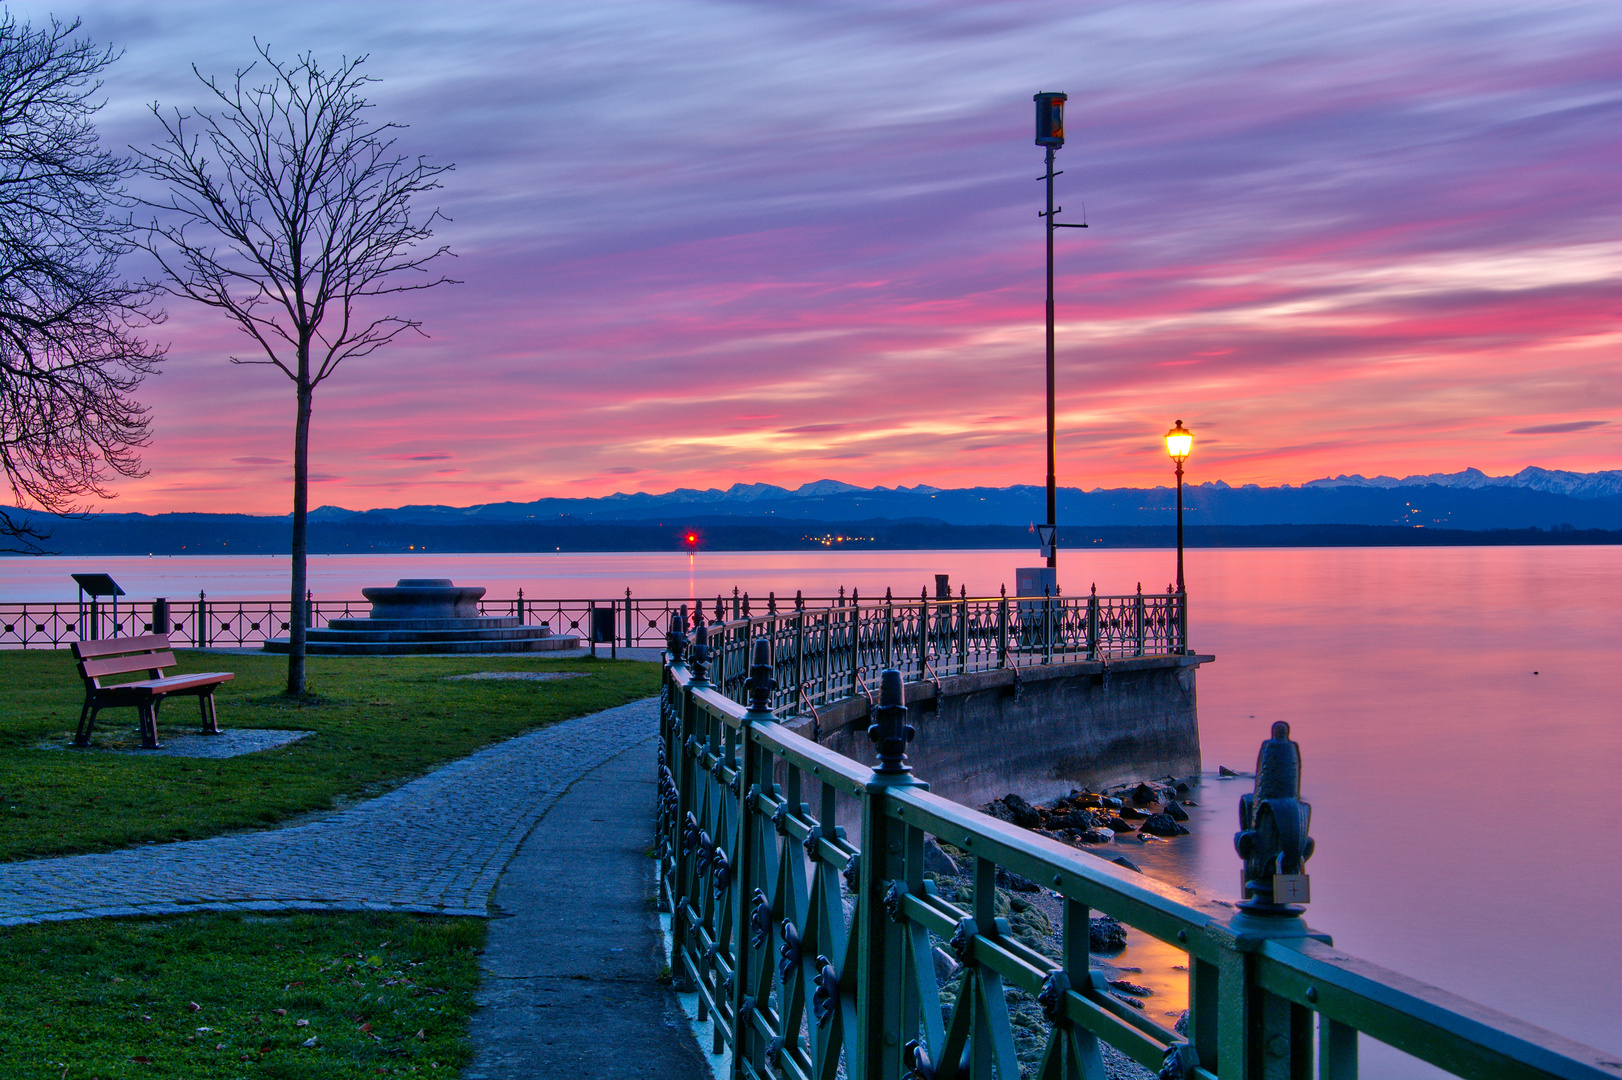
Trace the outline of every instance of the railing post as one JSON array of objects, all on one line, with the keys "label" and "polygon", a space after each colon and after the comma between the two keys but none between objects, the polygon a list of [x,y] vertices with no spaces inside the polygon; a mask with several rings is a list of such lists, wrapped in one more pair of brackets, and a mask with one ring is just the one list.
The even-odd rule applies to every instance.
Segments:
[{"label": "railing post", "polygon": [[892,787],[922,786],[912,774],[904,751],[913,734],[905,708],[902,672],[892,667],[880,675],[879,698],[868,733],[878,752],[878,764],[863,789],[861,861],[858,868],[859,898],[855,958],[857,1037],[846,1042],[850,1074],[873,1080],[901,1080],[905,1041],[914,1037],[920,1005],[912,980],[906,978],[908,929],[890,918],[884,902],[888,891],[922,890],[923,834],[883,812]]},{"label": "railing post", "polygon": [[754,743],[753,725],[773,720],[771,697],[777,689],[770,642],[765,636],[754,640],[748,681],[749,707],[738,730],[738,816],[735,826],[737,861],[730,886],[735,959],[731,995],[733,1021],[732,1044],[732,1075],[737,1078],[766,1075],[766,1046],[750,1016],[763,1003],[756,991],[770,987],[772,965],[770,937],[759,951],[753,942],[752,905],[744,899],[771,889],[770,862],[766,857],[765,818],[754,810],[757,797],[772,783],[769,768],[761,768],[761,752]]},{"label": "railing post", "polygon": [[[1062,904],[1062,925],[1063,969],[1050,974],[1044,986],[1044,994],[1051,988],[1061,1000],[1064,990],[1088,988],[1091,983],[1090,960],[1091,910],[1085,903],[1064,897]],[[1077,1026],[1071,1028],[1065,1037],[1074,1041],[1074,1055],[1083,1065],[1079,1074],[1068,1055],[1062,1075],[1068,1080],[1088,1080],[1106,1075],[1101,1055],[1100,1041],[1096,1034]]]},{"label": "railing post", "polygon": [[794,673],[795,685],[794,694],[796,701],[805,684],[805,656],[806,644],[804,620],[806,616],[802,605],[797,605],[794,617],[795,622],[794,651]]},{"label": "railing post", "polygon": [[1135,655],[1142,657],[1145,653],[1145,604],[1140,581],[1137,585],[1137,592],[1135,604],[1136,624],[1136,644]]},{"label": "railing post", "polygon": [[590,655],[594,660],[597,656],[597,641],[595,611],[595,600],[590,598],[587,602],[587,633]]},{"label": "railing post", "polygon": [[[1316,847],[1310,836],[1310,806],[1300,800],[1300,752],[1285,723],[1278,722],[1258,753],[1254,793],[1240,797],[1240,831],[1234,844],[1243,861],[1243,900],[1229,923],[1210,927],[1220,946],[1216,978],[1219,1014],[1216,1026],[1216,1064],[1219,1075],[1294,1080],[1308,1076],[1312,1060],[1311,1011],[1256,986],[1256,960],[1258,939],[1329,940],[1311,932],[1301,920],[1302,910],[1291,902],[1308,900],[1305,864]],[[1334,1029],[1321,1075],[1338,1078],[1349,1060],[1355,1064],[1355,1034]],[[1211,1025],[1199,1012],[1211,1003],[1198,968],[1194,988],[1195,1056],[1206,1061],[1206,1048],[1200,1045]]]},{"label": "railing post", "polygon": [[694,852],[689,846],[686,830],[687,817],[698,814],[696,783],[693,776],[696,767],[688,743],[693,734],[697,706],[694,700],[694,688],[708,686],[706,675],[710,654],[707,629],[701,608],[695,612],[692,642],[686,653],[691,680],[675,700],[676,721],[669,764],[677,784],[678,798],[675,812],[676,832],[673,879],[676,883],[671,924],[672,952],[670,958],[673,990],[690,993],[695,989],[687,971],[683,950],[692,926],[690,899],[687,894]]},{"label": "railing post", "polygon": [[1006,592],[1006,585],[1003,585],[998,610],[998,668],[1008,667],[1009,639],[1009,610]]},{"label": "railing post", "polygon": [[1185,655],[1192,652],[1188,642],[1188,628],[1187,597],[1186,588],[1176,593],[1177,615],[1177,623],[1180,651]]},{"label": "railing post", "polygon": [[825,702],[830,699],[834,686],[834,676],[832,664],[834,628],[832,609],[825,609],[822,613],[822,633],[823,645],[822,674],[820,692],[821,700]]},{"label": "railing post", "polygon": [[201,648],[206,647],[209,641],[207,607],[206,602],[206,593],[200,589],[197,605],[197,621],[195,629],[195,635],[196,647]]},{"label": "railing post", "polygon": [[100,639],[100,610],[98,598],[92,596],[90,600],[89,613],[89,632],[87,636],[84,632],[84,626],[79,627],[81,640],[95,641]]},{"label": "railing post", "polygon": [[957,594],[957,670],[961,673],[967,673],[968,669],[968,585],[959,585],[959,594]]},{"label": "railing post", "polygon": [[625,621],[626,645],[628,649],[634,647],[634,625],[632,591],[628,586],[625,591]]},{"label": "railing post", "polygon": [[526,625],[523,590],[521,586],[517,589],[517,596],[515,604],[515,613],[520,627]]},{"label": "railing post", "polygon": [[1096,590],[1096,583],[1093,583],[1088,601],[1086,634],[1087,638],[1087,660],[1095,660],[1099,659],[1099,603]]},{"label": "railing post", "polygon": [[930,658],[932,636],[934,632],[930,624],[929,605],[927,588],[921,588],[919,614],[917,625],[918,659],[918,670],[920,678],[924,677]]},{"label": "railing post", "polygon": [[894,652],[895,622],[892,594],[890,590],[887,586],[885,601],[885,625],[883,662],[885,668],[895,667]]},{"label": "railing post", "polygon": [[1051,588],[1045,587],[1044,591],[1043,614],[1043,637],[1044,643],[1043,664],[1051,664],[1053,655],[1053,641],[1055,626],[1053,615],[1054,599]]},{"label": "railing post", "polygon": [[861,621],[859,599],[853,591],[850,613],[850,662],[848,666],[849,674],[849,697],[855,697],[858,692],[859,680]]}]

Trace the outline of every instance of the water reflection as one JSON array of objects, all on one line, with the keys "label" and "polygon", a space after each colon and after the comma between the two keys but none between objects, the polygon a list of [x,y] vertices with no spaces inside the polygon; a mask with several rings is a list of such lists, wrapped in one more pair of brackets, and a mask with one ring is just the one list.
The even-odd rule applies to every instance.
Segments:
[{"label": "water reflection", "polygon": [[[1190,550],[1191,643],[1218,658],[1198,674],[1204,766],[1249,770],[1273,720],[1287,720],[1303,751],[1303,796],[1314,805],[1311,923],[1354,954],[1608,1050],[1622,1054],[1622,919],[1615,898],[1622,893],[1622,730],[1616,710],[1622,687],[1622,562],[1615,547]],[[736,586],[758,598],[859,588],[864,596],[915,596],[941,572],[973,594],[994,594],[1031,555],[1006,551],[818,552],[489,555],[323,556],[310,559],[312,588],[322,597],[358,597],[360,587],[407,577],[444,577],[488,587],[490,596],[573,597],[727,595]],[[260,557],[0,559],[0,597],[6,600],[72,600],[71,571],[106,570],[138,600],[154,596],[282,597],[287,561]],[[1198,790],[1188,838],[1121,849],[1149,872],[1211,900],[1237,898],[1236,802],[1250,781],[1206,781]],[[1174,571],[1171,552],[1118,550],[1061,557],[1060,584],[1064,592],[1158,590]],[[1167,973],[1179,962],[1162,947],[1134,940],[1122,964]],[[1419,1075],[1397,1057],[1364,1047],[1368,1075]],[[1148,1008],[1171,1011],[1176,973],[1156,978]]]}]

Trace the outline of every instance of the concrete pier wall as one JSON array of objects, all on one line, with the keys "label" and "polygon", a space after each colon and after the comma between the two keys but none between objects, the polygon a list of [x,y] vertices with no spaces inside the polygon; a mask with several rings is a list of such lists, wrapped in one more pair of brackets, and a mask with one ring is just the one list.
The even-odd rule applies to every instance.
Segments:
[{"label": "concrete pier wall", "polygon": [[[1095,788],[1137,779],[1198,774],[1201,766],[1196,703],[1197,666],[1215,660],[1211,655],[1194,655],[1077,662],[996,670],[942,678],[939,683],[907,686],[909,719],[918,732],[907,753],[914,771],[935,793],[975,807],[1012,791],[1034,801],[1047,799],[1085,785]],[[867,699],[858,697],[821,712],[818,726],[807,716],[789,721],[796,731],[823,744],[858,761],[873,762],[874,750],[866,735]]]}]

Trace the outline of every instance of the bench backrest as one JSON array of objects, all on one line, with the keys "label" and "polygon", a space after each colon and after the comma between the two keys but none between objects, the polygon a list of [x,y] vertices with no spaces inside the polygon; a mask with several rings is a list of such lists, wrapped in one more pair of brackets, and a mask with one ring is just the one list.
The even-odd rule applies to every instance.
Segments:
[{"label": "bench backrest", "polygon": [[161,676],[162,669],[175,666],[177,662],[167,634],[154,634],[122,638],[77,642],[72,645],[73,654],[80,660],[78,665],[82,678],[98,686],[100,679],[109,676],[136,673],[157,677]]},{"label": "bench backrest", "polygon": [[148,634],[144,635],[74,642],[71,646],[75,658],[81,660],[138,652],[167,651],[171,649],[169,634]]}]

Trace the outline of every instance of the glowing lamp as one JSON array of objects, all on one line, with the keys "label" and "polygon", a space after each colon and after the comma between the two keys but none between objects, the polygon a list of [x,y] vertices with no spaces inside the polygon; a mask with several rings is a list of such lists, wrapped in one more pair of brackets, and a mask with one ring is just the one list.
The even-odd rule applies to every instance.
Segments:
[{"label": "glowing lamp", "polygon": [[1035,107],[1035,143],[1042,146],[1058,148],[1064,145],[1064,129],[1063,108],[1068,95],[1061,92],[1042,92],[1034,95]]},{"label": "glowing lamp", "polygon": [[1165,442],[1168,453],[1173,460],[1180,465],[1186,460],[1191,451],[1193,437],[1191,431],[1183,427],[1181,419],[1175,421],[1175,427],[1165,434]]}]

